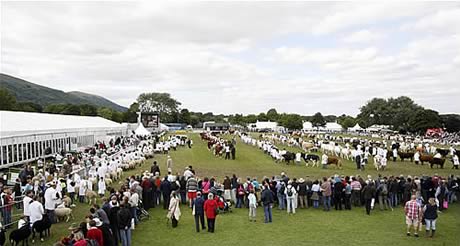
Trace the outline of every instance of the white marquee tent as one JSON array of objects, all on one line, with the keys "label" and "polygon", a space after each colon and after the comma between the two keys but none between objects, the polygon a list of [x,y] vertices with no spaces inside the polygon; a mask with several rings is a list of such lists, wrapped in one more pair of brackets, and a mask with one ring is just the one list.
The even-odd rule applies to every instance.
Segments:
[{"label": "white marquee tent", "polygon": [[139,136],[146,136],[152,134],[142,125],[144,124],[140,123],[135,131],[135,134]]},{"label": "white marquee tent", "polygon": [[357,123],[355,126],[351,127],[348,128],[348,131],[354,132],[365,131],[365,129],[363,128]]},{"label": "white marquee tent", "polygon": [[106,141],[110,138],[127,134],[127,127],[115,122],[100,117],[80,116],[39,113],[7,111],[0,111],[0,168],[5,168],[11,166],[35,160],[43,157],[48,154],[52,154],[56,153],[60,150],[73,150],[79,147],[93,145],[97,140]]}]

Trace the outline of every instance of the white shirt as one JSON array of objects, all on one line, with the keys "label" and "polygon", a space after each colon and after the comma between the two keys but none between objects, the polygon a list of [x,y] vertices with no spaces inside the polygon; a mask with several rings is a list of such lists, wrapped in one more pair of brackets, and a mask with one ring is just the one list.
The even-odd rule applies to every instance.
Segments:
[{"label": "white shirt", "polygon": [[132,206],[137,207],[139,202],[139,195],[135,192],[133,193],[132,193],[130,198],[129,199],[129,204]]},{"label": "white shirt", "polygon": [[455,165],[459,165],[459,157],[456,155],[454,155],[453,158],[453,164]]},{"label": "white shirt", "polygon": [[75,191],[75,187],[71,185],[72,180],[70,179],[68,179],[67,182],[67,191],[70,193],[74,193]]},{"label": "white shirt", "polygon": [[25,196],[23,200],[23,205],[24,209],[23,212],[24,216],[30,216],[30,208],[29,210],[30,204],[33,200],[33,199],[28,196]]},{"label": "white shirt", "polygon": [[29,206],[30,216],[30,221],[32,225],[35,221],[38,221],[42,219],[43,217],[44,211],[43,207],[41,203],[37,201],[33,201]]},{"label": "white shirt", "polygon": [[57,199],[56,195],[57,191],[52,187],[48,187],[50,188],[46,189],[44,196],[45,200],[45,209],[50,210],[54,210],[55,208],[56,201]]},{"label": "white shirt", "polygon": [[98,194],[104,194],[106,189],[106,185],[104,181],[105,180],[99,180],[98,185]]}]

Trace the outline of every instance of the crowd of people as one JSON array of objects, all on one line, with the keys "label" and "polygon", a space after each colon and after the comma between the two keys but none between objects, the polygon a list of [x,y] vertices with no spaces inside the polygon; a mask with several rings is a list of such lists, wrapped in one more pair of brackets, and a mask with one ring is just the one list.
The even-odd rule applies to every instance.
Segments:
[{"label": "crowd of people", "polygon": [[[391,210],[399,206],[404,206],[409,236],[411,227],[416,226],[415,236],[420,229],[423,218],[432,237],[436,229],[436,220],[438,212],[448,208],[449,204],[458,200],[460,179],[454,176],[442,177],[435,175],[430,177],[392,176],[365,177],[337,175],[315,179],[308,177],[289,177],[283,172],[280,176],[264,177],[260,180],[256,177],[239,177],[235,174],[223,178],[198,176],[192,166],[188,166],[182,171],[173,173],[173,162],[168,145],[177,147],[190,145],[186,139],[170,136],[166,138],[122,138],[110,142],[108,146],[101,143],[86,151],[75,155],[64,155],[62,159],[57,156],[64,164],[58,169],[56,164],[46,165],[36,173],[30,166],[26,165],[19,175],[17,186],[13,190],[8,187],[2,188],[1,200],[3,225],[11,225],[11,208],[15,200],[14,194],[25,194],[23,201],[17,204],[23,208],[23,215],[18,224],[18,230],[25,226],[32,227],[46,218],[52,224],[64,216],[56,210],[73,208],[79,203],[92,202],[85,220],[80,223],[72,223],[68,235],[55,245],[109,245],[131,245],[131,232],[141,220],[143,210],[147,213],[151,208],[162,207],[173,228],[179,225],[184,207],[194,215],[196,231],[206,230],[211,233],[216,232],[216,219],[220,213],[225,213],[233,209],[248,209],[249,221],[257,221],[257,206],[263,206],[265,223],[273,223],[272,208],[286,210],[287,214],[294,215],[298,209],[319,209],[321,205],[324,211],[337,210],[348,210],[361,207],[370,215],[373,208],[378,206],[379,210]],[[135,168],[155,153],[168,154],[165,165],[166,173],[161,173],[160,165],[155,160],[149,171],[125,179],[119,189],[113,188],[112,182],[120,178],[124,169]],[[244,143],[256,145],[262,143],[261,148],[270,143],[265,140],[255,140],[246,136],[241,138]],[[230,141],[214,136],[216,140],[215,145],[221,144],[236,145]],[[101,204],[95,201],[98,193],[101,198]],[[163,146],[158,151],[158,145]]]}]

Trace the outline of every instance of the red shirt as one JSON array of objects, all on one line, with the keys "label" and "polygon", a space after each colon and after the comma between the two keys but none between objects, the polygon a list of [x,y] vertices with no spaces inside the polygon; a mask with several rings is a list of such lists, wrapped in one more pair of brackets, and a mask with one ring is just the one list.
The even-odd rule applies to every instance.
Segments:
[{"label": "red shirt", "polygon": [[78,241],[73,244],[75,246],[87,246],[87,243],[85,239],[82,239]]},{"label": "red shirt", "polygon": [[92,239],[98,242],[99,245],[104,245],[103,242],[103,235],[101,230],[97,228],[93,227],[89,229],[87,233],[87,237],[88,239]]},{"label": "red shirt", "polygon": [[216,217],[216,210],[218,205],[217,204],[216,200],[209,200],[209,199],[205,201],[204,206],[204,210],[207,218],[210,219],[215,219]]}]

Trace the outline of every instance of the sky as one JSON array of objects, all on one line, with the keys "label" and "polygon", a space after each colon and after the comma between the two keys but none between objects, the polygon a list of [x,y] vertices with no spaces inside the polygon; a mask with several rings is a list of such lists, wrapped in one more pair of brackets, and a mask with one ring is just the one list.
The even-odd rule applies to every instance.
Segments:
[{"label": "sky", "polygon": [[360,107],[373,97],[387,97],[409,96],[422,106],[444,113],[460,113],[460,2],[390,2],[386,3],[338,2],[162,2],[155,1],[129,2],[8,2],[1,1],[1,72],[42,85],[66,91],[81,91],[103,96],[123,106],[130,106],[142,92],[167,92],[182,103],[182,107],[194,111],[230,114],[239,113],[246,114],[264,112],[273,107],[282,112],[311,115],[318,111],[324,114],[358,114]]}]

